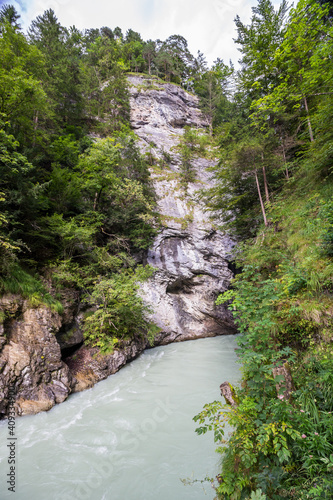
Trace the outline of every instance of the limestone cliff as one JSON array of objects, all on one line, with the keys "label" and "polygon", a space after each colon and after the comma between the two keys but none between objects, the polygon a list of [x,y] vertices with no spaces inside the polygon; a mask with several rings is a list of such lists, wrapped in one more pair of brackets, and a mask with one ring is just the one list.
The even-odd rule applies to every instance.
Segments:
[{"label": "limestone cliff", "polygon": [[[152,319],[162,329],[158,340],[162,343],[230,333],[234,331],[231,315],[224,306],[216,307],[214,302],[218,294],[227,289],[232,275],[228,267],[228,261],[231,257],[233,243],[229,237],[214,229],[207,213],[198,197],[199,189],[210,186],[211,180],[207,169],[215,162],[202,157],[194,157],[192,164],[196,178],[195,182],[189,183],[185,189],[180,177],[181,161],[177,147],[186,125],[200,129],[208,126],[199,110],[197,97],[186,92],[178,86],[138,76],[129,77],[131,97],[131,123],[141,142],[141,149],[163,164],[163,168],[152,168],[151,172],[158,199],[158,210],[162,217],[164,227],[159,233],[148,253],[147,263],[158,269],[152,279],[143,285],[143,295],[153,310]],[[166,165],[165,157],[169,160]]]},{"label": "limestone cliff", "polygon": [[[180,157],[177,147],[186,125],[202,129],[207,126],[199,110],[197,98],[175,85],[161,82],[155,79],[138,76],[129,76],[131,99],[131,124],[140,140],[140,147],[152,160],[151,172],[157,196],[158,209],[163,225],[144,260],[156,269],[152,278],[143,285],[141,293],[152,310],[152,319],[161,328],[156,340],[156,345],[177,341],[235,332],[230,314],[224,307],[214,305],[215,297],[222,291],[227,289],[232,274],[228,267],[228,261],[231,257],[233,244],[229,237],[214,229],[197,195],[199,190],[210,185],[210,176],[207,170],[214,160],[197,157],[193,160],[196,180],[185,187],[180,181]],[[47,410],[66,399],[70,393],[86,389],[115,372],[127,362],[134,358],[147,347],[147,340],[143,338],[133,339],[111,355],[101,355],[97,349],[84,346],[80,325],[83,317],[76,298],[72,300],[62,316],[45,306],[33,307],[19,296],[5,296],[0,301],[0,309],[5,320],[0,326],[0,418],[8,412],[8,392],[11,387],[16,395],[16,413],[22,415]]]}]

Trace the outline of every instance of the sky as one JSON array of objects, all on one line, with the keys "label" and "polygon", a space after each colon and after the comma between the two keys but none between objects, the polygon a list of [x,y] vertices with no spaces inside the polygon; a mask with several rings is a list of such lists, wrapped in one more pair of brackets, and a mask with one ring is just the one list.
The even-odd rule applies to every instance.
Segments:
[{"label": "sky", "polygon": [[140,33],[144,40],[157,39],[165,40],[169,35],[178,34],[187,39],[189,48],[192,54],[196,56],[199,49],[205,56],[210,66],[218,57],[229,63],[230,58],[236,66],[240,55],[233,40],[236,36],[234,18],[238,14],[243,23],[248,23],[251,16],[251,7],[257,4],[256,0],[0,0],[0,5],[7,4],[13,4],[21,16],[20,24],[25,32],[28,28],[31,21],[48,9],[52,8],[61,24],[66,27],[75,25],[78,29],[99,28],[106,25],[112,29],[118,25],[125,33],[130,28]]}]

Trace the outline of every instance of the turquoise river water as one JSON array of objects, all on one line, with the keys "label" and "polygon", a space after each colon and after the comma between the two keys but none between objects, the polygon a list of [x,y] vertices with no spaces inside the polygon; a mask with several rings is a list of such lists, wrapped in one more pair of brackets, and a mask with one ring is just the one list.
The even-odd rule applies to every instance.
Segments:
[{"label": "turquoise river water", "polygon": [[199,437],[195,432],[196,424],[191,418],[200,412],[204,404],[221,399],[219,385],[226,380],[236,384],[240,377],[235,351],[236,341],[232,335],[178,343],[147,350],[138,359],[127,365],[116,374],[101,382],[88,391],[71,395],[66,402],[38,415],[16,418],[15,465],[15,492],[8,491],[7,476],[9,472],[8,455],[9,430],[7,420],[0,422],[0,500],[213,500],[214,492],[209,482],[201,482],[206,476],[213,477],[218,473],[218,460],[211,432]]}]

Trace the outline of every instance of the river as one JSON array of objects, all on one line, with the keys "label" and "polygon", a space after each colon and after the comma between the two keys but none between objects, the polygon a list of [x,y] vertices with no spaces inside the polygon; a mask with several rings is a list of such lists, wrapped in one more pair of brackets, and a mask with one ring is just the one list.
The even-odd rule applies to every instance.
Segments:
[{"label": "river", "polygon": [[49,411],[32,416],[17,418],[15,424],[15,468],[16,493],[9,491],[6,476],[9,472],[8,455],[8,421],[0,421],[0,499],[33,500],[213,500],[214,492],[209,482],[201,482],[206,476],[213,477],[218,473],[218,459],[212,433],[199,437],[195,432],[196,424],[192,419],[206,403],[221,399],[219,385],[226,380],[234,384],[240,379],[239,366],[236,362],[235,337],[225,336],[172,344],[147,350],[139,358],[127,365],[116,374],[99,383],[89,390],[69,396],[67,401]]}]

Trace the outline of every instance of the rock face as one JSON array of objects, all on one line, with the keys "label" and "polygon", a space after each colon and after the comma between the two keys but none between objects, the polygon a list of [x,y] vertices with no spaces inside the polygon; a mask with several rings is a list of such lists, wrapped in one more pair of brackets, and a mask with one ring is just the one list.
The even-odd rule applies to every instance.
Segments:
[{"label": "rock face", "polygon": [[[91,387],[97,382],[116,372],[129,361],[135,358],[145,349],[147,342],[145,338],[139,338],[127,343],[121,350],[115,350],[113,354],[107,355],[101,355],[97,349],[85,346],[79,347],[82,343],[82,333],[79,329],[80,318],[71,318],[75,327],[68,330],[65,321],[69,319],[67,310],[62,316],[45,306],[37,307],[31,307],[27,301],[18,296],[7,295],[0,298],[0,308],[6,319],[0,326],[0,418],[7,415],[9,403],[9,393],[14,394],[15,398],[14,408],[17,415],[33,414],[51,409],[55,404],[63,402],[71,392],[77,392]],[[76,337],[78,350],[72,355],[63,360],[64,354],[68,348],[72,346]],[[66,331],[67,342],[60,333]]]},{"label": "rock face", "polygon": [[43,306],[33,309],[28,303],[18,296],[4,296],[0,301],[0,308],[5,313],[7,318],[1,327],[0,336],[1,355],[0,360],[0,416],[6,414],[9,388],[11,387],[16,396],[15,410],[18,415],[28,414],[50,409],[54,404],[63,402],[71,391],[72,376],[68,367],[61,359],[61,350],[54,334],[58,331],[61,325],[60,315]]},{"label": "rock face", "polygon": [[[232,274],[228,267],[228,260],[232,256],[233,241],[213,227],[197,196],[200,189],[209,185],[211,181],[207,169],[214,162],[206,158],[194,157],[192,167],[196,173],[196,181],[185,186],[181,182],[180,170],[181,160],[177,147],[184,131],[184,126],[203,128],[207,125],[199,110],[197,99],[174,84],[160,83],[156,79],[133,76],[129,78],[131,97],[131,124],[140,139],[140,148],[153,161],[151,170],[163,227],[154,241],[146,257],[147,262],[157,270],[152,278],[142,286],[141,294],[152,309],[152,319],[161,328],[154,345],[195,338],[234,333],[235,329],[229,311],[222,306],[216,307],[214,301],[218,294],[227,289]],[[82,315],[79,311],[78,296],[72,290],[63,300],[65,308],[62,317],[45,306],[33,307],[19,296],[5,296],[0,299],[0,318],[4,319],[0,325],[0,418],[8,413],[9,392],[16,395],[15,410],[18,415],[30,414],[49,409],[57,403],[64,401],[70,393],[83,390],[114,373],[126,363],[139,355],[147,346],[147,339],[142,337],[134,339],[110,355],[101,355],[98,350],[84,345],[81,327]]]},{"label": "rock face", "polygon": [[73,392],[79,392],[91,387],[96,383],[106,378],[110,375],[115,373],[128,362],[136,358],[147,346],[147,341],[143,337],[127,342],[123,349],[115,350],[113,354],[105,355],[101,355],[98,349],[89,347],[84,345],[71,357],[64,359],[69,368],[73,377],[72,388]]},{"label": "rock face", "polygon": [[158,199],[158,210],[162,217],[164,227],[157,237],[148,253],[147,263],[156,268],[156,273],[142,288],[143,297],[153,310],[152,319],[162,329],[157,341],[162,344],[170,342],[224,334],[234,333],[235,329],[229,311],[223,306],[215,307],[214,302],[218,294],[227,289],[232,275],[228,267],[228,259],[231,259],[233,243],[229,237],[214,229],[198,197],[199,190],[210,185],[210,176],[207,170],[215,161],[197,157],[193,158],[192,167],[195,172],[196,181],[185,186],[181,182],[181,160],[177,148],[186,125],[200,129],[207,126],[198,107],[198,99],[177,86],[172,84],[156,82],[147,78],[133,76],[129,78],[131,97],[131,125],[140,139],[141,150],[153,157],[155,162],[162,164],[162,168],[152,168],[151,172]]}]

